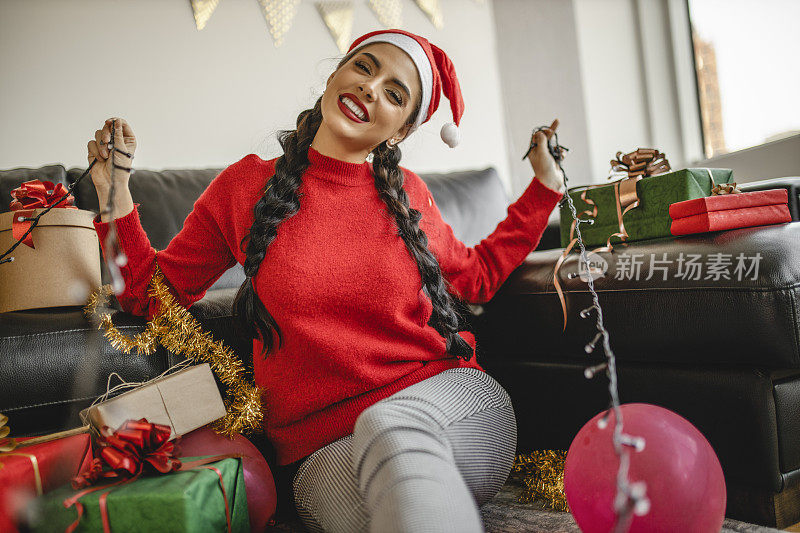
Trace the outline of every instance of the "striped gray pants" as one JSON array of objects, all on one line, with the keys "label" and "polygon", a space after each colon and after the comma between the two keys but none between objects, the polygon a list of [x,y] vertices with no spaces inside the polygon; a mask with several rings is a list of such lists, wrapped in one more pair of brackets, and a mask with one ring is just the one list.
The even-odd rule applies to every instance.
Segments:
[{"label": "striped gray pants", "polygon": [[406,388],[366,408],[357,419],[353,433],[327,445],[312,454],[300,465],[293,482],[296,509],[306,528],[313,532],[448,532],[467,533],[484,531],[479,507],[495,496],[507,479],[515,458],[517,431],[515,414],[508,393],[487,373],[471,368],[449,369]]}]

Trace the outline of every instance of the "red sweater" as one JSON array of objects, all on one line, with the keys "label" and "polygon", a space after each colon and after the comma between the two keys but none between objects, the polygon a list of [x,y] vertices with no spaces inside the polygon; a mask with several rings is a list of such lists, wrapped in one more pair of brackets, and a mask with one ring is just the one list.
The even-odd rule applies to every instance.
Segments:
[{"label": "red sweater", "polygon": [[[433,306],[423,291],[418,267],[398,234],[395,221],[376,191],[370,163],[354,164],[328,157],[311,148],[308,153],[310,165],[303,176],[300,212],[282,222],[254,281],[256,292],[283,331],[283,344],[262,360],[260,342],[253,341],[255,381],[264,391],[265,433],[276,447],[279,464],[289,464],[352,432],[357,416],[368,406],[404,388],[450,368],[467,367],[482,369],[474,357],[468,362],[445,353],[445,339],[427,323]],[[189,307],[229,268],[245,259],[238,245],[252,225],[254,206],[266,181],[274,174],[275,159],[265,161],[252,153],[221,171],[195,203],[182,228],[165,250],[157,252],[157,263],[182,306]],[[402,167],[410,205],[423,213],[420,224],[445,277],[468,303],[486,303],[537,244],[561,195],[534,178],[521,197],[508,208],[508,215],[487,238],[474,247],[466,247],[443,220],[425,183],[414,173]],[[116,221],[120,242],[130,261],[122,271],[127,286],[119,301],[125,311],[151,318],[157,308],[145,292],[155,266],[156,254],[141,226],[137,208]],[[102,244],[109,227],[97,218],[94,223]],[[475,348],[474,336],[464,331],[460,334]]]}]

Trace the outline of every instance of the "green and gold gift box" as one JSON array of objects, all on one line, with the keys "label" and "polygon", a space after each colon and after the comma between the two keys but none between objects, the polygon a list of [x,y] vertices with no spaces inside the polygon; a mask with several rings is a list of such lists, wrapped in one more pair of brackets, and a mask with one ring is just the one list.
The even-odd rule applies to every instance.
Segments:
[{"label": "green and gold gift box", "polygon": [[[715,185],[730,183],[733,177],[730,169],[689,168],[645,177],[628,177],[609,184],[583,186],[571,188],[568,192],[572,199],[580,219],[595,219],[592,224],[580,224],[580,232],[585,245],[590,247],[606,245],[612,234],[627,233],[627,242],[671,236],[669,206],[677,202],[710,196]],[[565,202],[560,211],[561,246],[566,248],[577,235],[573,228],[573,219],[569,207]],[[611,246],[623,241],[618,235],[610,239]]]}]

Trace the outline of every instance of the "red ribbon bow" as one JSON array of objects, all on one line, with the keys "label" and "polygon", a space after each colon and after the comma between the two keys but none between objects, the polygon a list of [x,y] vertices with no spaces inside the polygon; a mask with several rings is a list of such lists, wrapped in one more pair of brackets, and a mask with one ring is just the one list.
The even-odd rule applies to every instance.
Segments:
[{"label": "red ribbon bow", "polygon": [[[60,201],[62,197],[67,196],[56,208],[78,209],[74,205],[74,197],[67,194],[67,189],[61,184],[55,184],[50,181],[42,181],[37,179],[25,182],[10,193],[13,199],[10,205],[10,210],[15,212],[12,222],[12,235],[15,240],[20,240],[30,227],[32,220],[25,220],[31,217],[34,209],[50,207]],[[23,241],[27,246],[34,248],[32,234],[28,234]]]},{"label": "red ribbon bow", "polygon": [[[88,470],[73,478],[71,486],[75,489],[84,489],[62,502],[65,508],[76,507],[78,515],[75,521],[67,527],[65,533],[72,533],[80,523],[84,510],[83,504],[78,500],[89,493],[132,482],[140,476],[148,464],[162,475],[179,470],[188,470],[199,467],[214,471],[218,476],[226,513],[227,531],[231,532],[231,513],[221,470],[207,464],[230,457],[242,457],[238,454],[228,454],[215,456],[184,463],[176,456],[174,443],[169,440],[171,431],[169,426],[150,423],[143,417],[139,420],[128,420],[117,430],[111,433],[108,427],[104,427],[96,442],[101,449],[99,458],[94,458]],[[104,533],[111,533],[107,502],[108,490],[101,495],[99,501],[100,514]],[[113,479],[111,483],[91,487],[99,478]]]},{"label": "red ribbon bow", "polygon": [[[150,423],[143,417],[139,420],[128,420],[117,430],[110,434],[109,427],[105,426],[96,441],[101,450],[99,458],[94,458],[88,470],[73,478],[72,483],[73,488],[78,489],[88,487],[101,478],[115,479],[113,483],[87,488],[62,502],[66,508],[77,506],[78,518],[65,531],[71,533],[78,526],[83,514],[83,505],[78,499],[92,492],[131,482],[138,478],[148,463],[162,475],[181,468],[181,462],[174,454],[174,444],[169,441],[171,431],[169,426]],[[110,533],[110,522],[108,518],[107,501],[108,491],[100,496],[99,504],[104,532]]]},{"label": "red ribbon bow", "polygon": [[[143,418],[137,421],[129,420],[120,428],[111,434],[106,426],[97,440],[100,450],[100,457],[93,460],[89,470],[74,478],[72,484],[75,489],[82,488],[90,485],[100,478],[114,478],[136,476],[142,473],[144,467],[148,464],[162,474],[179,469],[182,463],[174,454],[174,444],[169,441],[171,431],[169,426],[150,423]],[[111,470],[103,470],[106,464]]]}]

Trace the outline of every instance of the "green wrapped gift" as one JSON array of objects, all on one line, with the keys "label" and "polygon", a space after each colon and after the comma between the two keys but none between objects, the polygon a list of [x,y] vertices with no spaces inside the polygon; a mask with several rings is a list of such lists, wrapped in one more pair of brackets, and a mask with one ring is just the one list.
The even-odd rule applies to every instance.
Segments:
[{"label": "green wrapped gift", "polygon": [[[149,474],[129,483],[89,493],[80,499],[85,511],[75,532],[103,532],[99,503],[100,496],[108,491],[107,502],[108,516],[112,532],[146,531],[150,532],[227,531],[226,507],[219,475],[209,467],[214,467],[221,472],[231,520],[231,532],[246,532],[250,530],[243,468],[240,458],[228,458],[192,469],[160,475]],[[63,502],[78,492],[67,485],[36,499],[31,514],[37,518],[32,531],[64,531],[78,516],[76,508],[65,508]],[[186,463],[198,458],[186,457],[180,459]],[[96,486],[103,485],[102,479]]]},{"label": "green wrapped gift", "polygon": [[[580,229],[584,244],[591,247],[605,245],[609,236],[620,231],[615,185],[619,184],[622,200],[620,212],[624,211],[625,182],[627,181],[631,192],[633,184],[640,204],[623,215],[624,228],[628,235],[627,242],[670,236],[671,219],[669,215],[669,207],[672,203],[710,196],[714,184],[730,183],[732,179],[732,169],[689,168],[641,178],[635,183],[628,178],[607,185],[574,187],[568,190],[580,219],[594,218],[593,224],[581,224]],[[565,202],[560,211],[561,246],[566,248],[571,241],[570,230],[573,220],[569,207]],[[597,212],[593,218],[584,212],[594,208],[580,197],[584,192],[589,200],[594,202]],[[611,239],[612,245],[622,241],[618,236]]]}]

